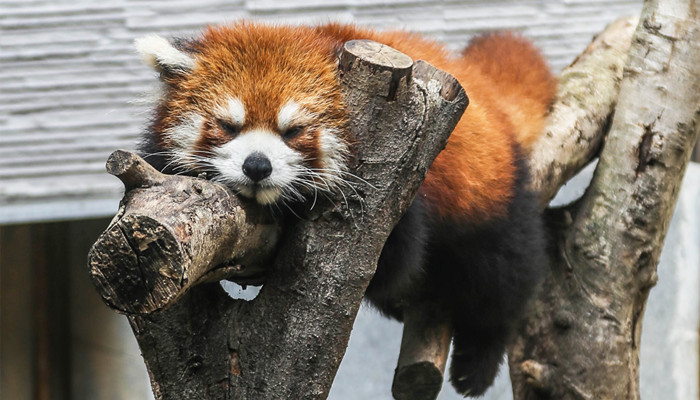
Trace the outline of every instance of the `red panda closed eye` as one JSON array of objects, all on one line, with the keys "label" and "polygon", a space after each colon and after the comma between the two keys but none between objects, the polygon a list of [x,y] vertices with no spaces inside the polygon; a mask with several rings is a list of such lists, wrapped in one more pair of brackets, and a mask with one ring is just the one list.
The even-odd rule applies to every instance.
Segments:
[{"label": "red panda closed eye", "polygon": [[544,266],[544,241],[537,203],[527,188],[526,158],[529,147],[542,131],[545,114],[553,98],[557,84],[541,55],[528,41],[513,33],[496,33],[475,38],[461,55],[452,55],[438,43],[404,31],[379,32],[350,25],[330,24],[314,27],[291,27],[242,22],[231,25],[207,28],[199,37],[171,42],[154,35],[139,40],[135,45],[145,60],[161,74],[162,94],[141,150],[152,164],[167,172],[207,172],[207,176],[264,205],[307,201],[315,192],[341,190],[346,181],[346,163],[352,139],[347,128],[348,117],[337,77],[337,51],[348,40],[367,39],[378,41],[455,75],[470,98],[470,105],[455,128],[445,148],[432,165],[411,207],[390,235],[380,257],[376,273],[367,289],[366,298],[386,315],[401,320],[405,308],[429,298],[450,313],[454,335],[454,354],[450,371],[453,384],[461,394],[479,396],[492,384],[515,322],[537,286]]}]

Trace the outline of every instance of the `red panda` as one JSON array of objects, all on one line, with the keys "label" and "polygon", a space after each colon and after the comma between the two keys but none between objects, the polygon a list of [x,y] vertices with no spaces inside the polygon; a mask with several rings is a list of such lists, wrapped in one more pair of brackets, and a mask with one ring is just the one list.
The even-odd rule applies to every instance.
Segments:
[{"label": "red panda", "polygon": [[505,347],[528,299],[532,296],[545,266],[543,230],[535,197],[527,189],[528,177],[526,159],[529,147],[542,131],[545,114],[555,94],[556,82],[538,50],[528,41],[514,33],[494,33],[477,37],[456,57],[438,43],[404,31],[379,32],[350,25],[330,24],[314,27],[290,27],[244,22],[208,28],[197,38],[172,41],[154,35],[137,40],[136,45],[143,58],[160,73],[163,92],[140,150],[155,167],[170,173],[206,174],[210,179],[224,183],[243,196],[265,206],[310,202],[318,191],[342,190],[352,140],[337,73],[337,54],[345,41],[370,38],[455,75],[467,93],[471,102],[443,150],[432,165],[412,205],[390,235],[381,254],[375,276],[367,287],[366,298],[385,315],[401,320],[404,309],[427,298],[438,303],[451,317],[453,333],[453,354],[450,368],[451,382],[462,395],[479,396],[492,384],[504,356]]}]

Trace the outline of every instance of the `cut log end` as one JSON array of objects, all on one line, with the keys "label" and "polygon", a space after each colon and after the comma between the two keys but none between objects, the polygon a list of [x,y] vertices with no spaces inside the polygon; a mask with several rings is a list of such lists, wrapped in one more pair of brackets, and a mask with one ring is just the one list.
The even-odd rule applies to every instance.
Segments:
[{"label": "cut log end", "polygon": [[427,361],[414,364],[403,366],[396,369],[392,386],[392,393],[395,399],[400,400],[432,400],[436,399],[442,386],[443,378],[443,373],[434,363]]},{"label": "cut log end", "polygon": [[343,56],[350,58],[361,59],[365,62],[376,67],[399,72],[403,72],[404,76],[410,72],[413,62],[409,56],[397,50],[383,44],[369,40],[351,40],[344,45],[344,51]]},{"label": "cut log end", "polygon": [[177,241],[161,224],[147,217],[128,216],[114,224],[100,236],[90,251],[88,258],[89,274],[105,302],[112,308],[123,313],[132,314],[144,314],[164,308],[177,297],[186,281],[184,265],[185,261]]},{"label": "cut log end", "polygon": [[435,399],[439,392],[442,385],[444,372],[449,350],[451,338],[451,329],[445,317],[434,304],[423,304],[407,308],[404,312],[404,328],[399,358],[392,387],[392,392],[396,399]]},{"label": "cut log end", "polygon": [[415,79],[420,79],[427,83],[431,81],[436,81],[439,83],[440,95],[443,99],[449,102],[453,102],[458,100],[458,98],[464,97],[466,103],[465,107],[469,104],[469,100],[463,88],[456,78],[447,72],[437,69],[430,64],[422,60],[416,61],[413,73]]},{"label": "cut log end", "polygon": [[370,75],[377,80],[377,85],[381,88],[377,91],[385,96],[389,101],[393,101],[401,85],[406,85],[411,79],[413,61],[409,56],[383,44],[369,40],[353,40],[346,43],[340,57],[339,70],[342,72],[347,72],[354,68],[366,68],[371,71]]}]

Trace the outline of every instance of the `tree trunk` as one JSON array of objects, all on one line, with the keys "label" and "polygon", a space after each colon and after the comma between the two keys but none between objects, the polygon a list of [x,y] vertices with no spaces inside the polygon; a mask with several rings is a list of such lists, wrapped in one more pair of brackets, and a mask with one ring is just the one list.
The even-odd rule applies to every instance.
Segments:
[{"label": "tree trunk", "polygon": [[640,21],[633,38],[614,118],[593,179],[583,198],[570,206],[548,212],[548,222],[553,240],[551,248],[551,272],[520,331],[520,335],[510,351],[511,378],[516,399],[638,399],[638,358],[642,319],[648,292],[657,280],[656,267],[682,178],[700,127],[700,81],[697,70],[700,60],[700,5],[686,1],[646,1]]}]

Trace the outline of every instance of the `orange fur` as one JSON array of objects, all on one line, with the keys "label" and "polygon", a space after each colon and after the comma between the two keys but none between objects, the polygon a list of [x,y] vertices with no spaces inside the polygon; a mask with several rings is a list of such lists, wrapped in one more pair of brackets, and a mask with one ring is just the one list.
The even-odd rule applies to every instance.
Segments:
[{"label": "orange fur", "polygon": [[504,110],[515,127],[516,139],[528,151],[530,146],[542,133],[544,118],[556,90],[557,82],[549,70],[539,51],[527,40],[511,32],[501,32],[476,38],[464,51],[461,61],[480,69],[481,73],[488,78],[494,92],[493,97],[497,102],[497,106]]}]

